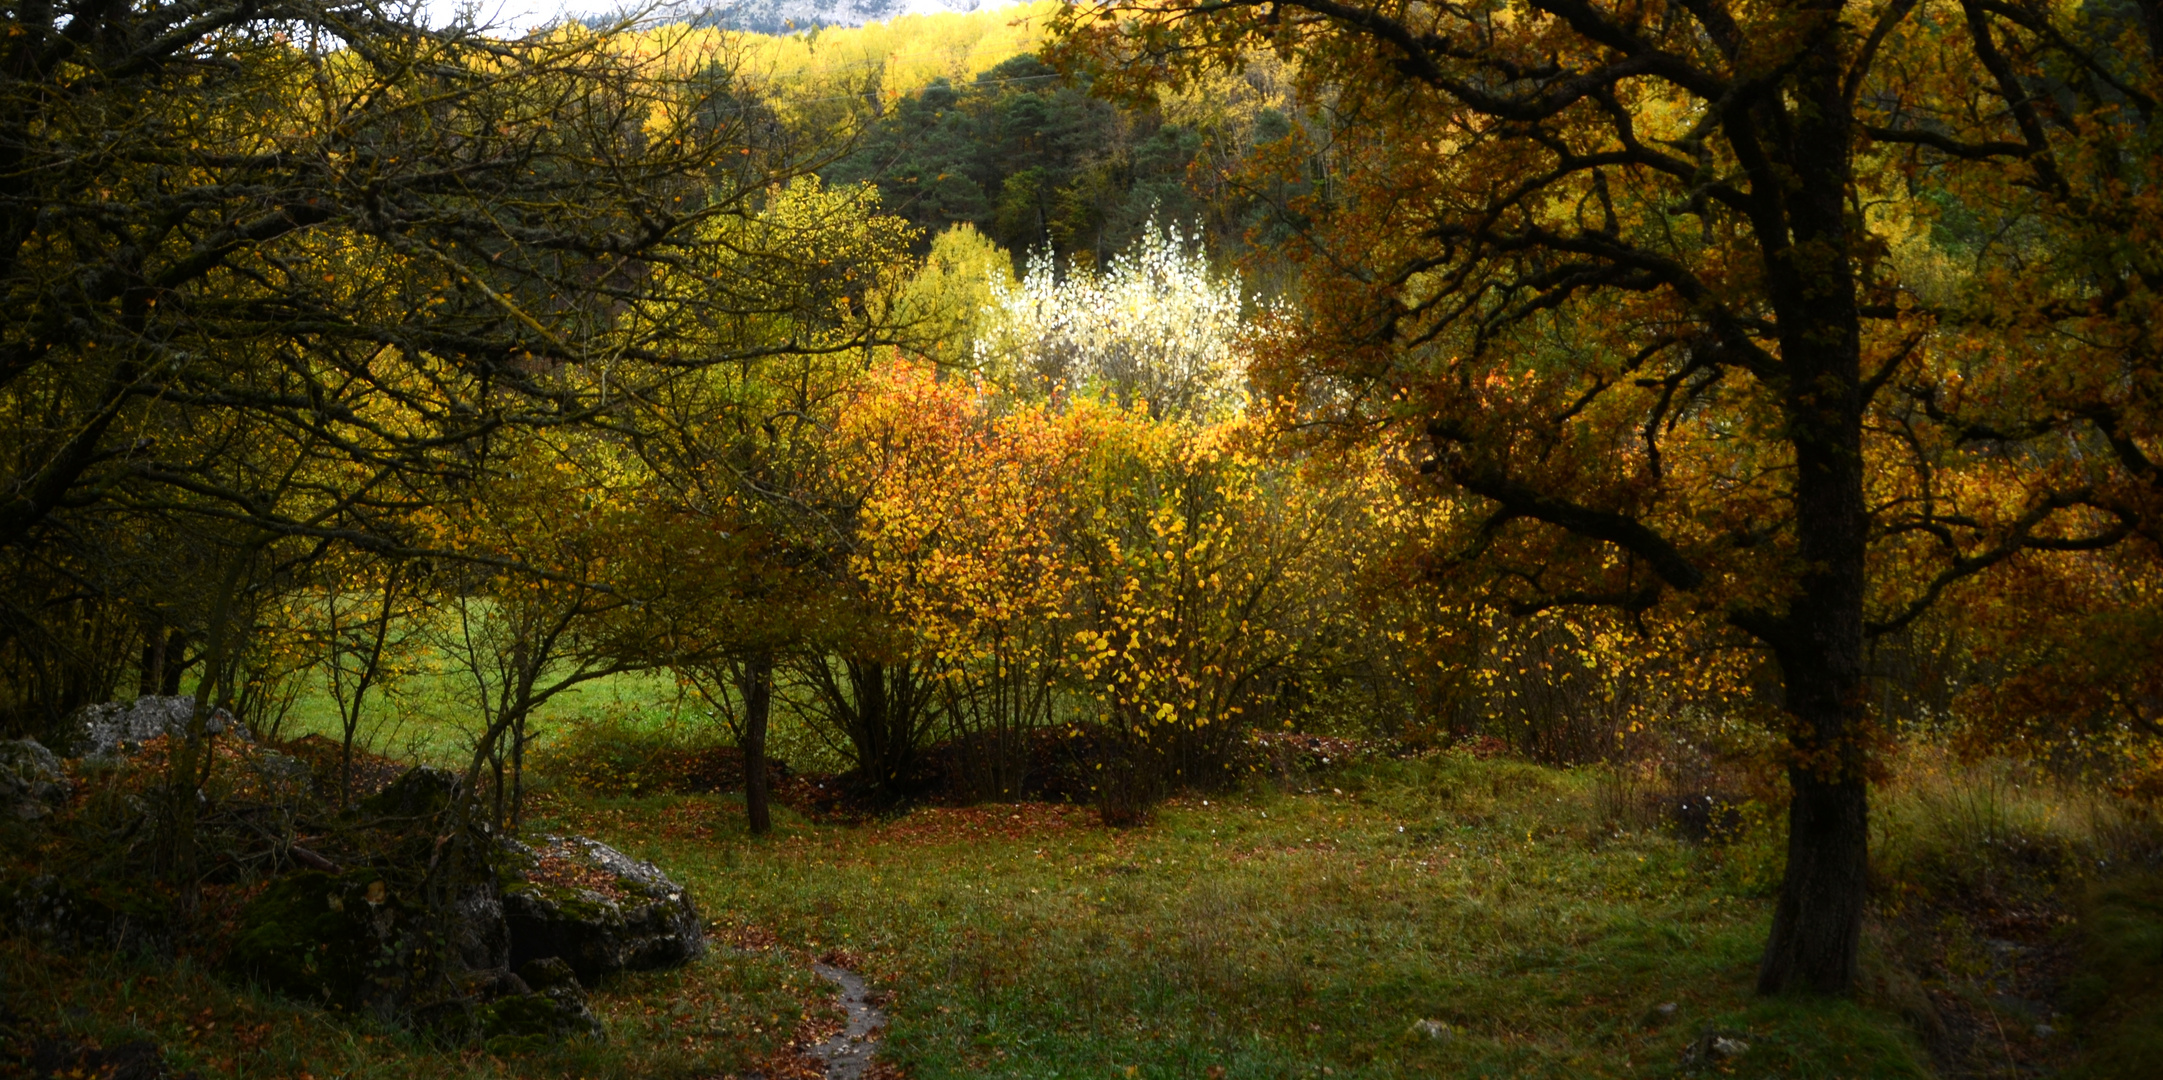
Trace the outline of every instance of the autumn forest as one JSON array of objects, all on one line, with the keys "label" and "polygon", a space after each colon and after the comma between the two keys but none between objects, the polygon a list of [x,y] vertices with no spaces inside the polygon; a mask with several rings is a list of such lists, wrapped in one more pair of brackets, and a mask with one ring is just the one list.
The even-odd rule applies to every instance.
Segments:
[{"label": "autumn forest", "polygon": [[2163,1072],[2163,44],[2158,0],[1050,0],[854,23],[853,8],[642,9],[518,28],[381,0],[0,0],[0,1077],[1114,1077],[2147,1077]]}]

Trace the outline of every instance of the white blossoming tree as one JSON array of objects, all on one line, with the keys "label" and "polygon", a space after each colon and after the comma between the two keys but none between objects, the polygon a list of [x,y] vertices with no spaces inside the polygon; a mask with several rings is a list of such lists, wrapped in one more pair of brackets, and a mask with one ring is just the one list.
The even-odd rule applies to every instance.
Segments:
[{"label": "white blossoming tree", "polygon": [[1250,331],[1237,275],[1213,275],[1199,244],[1171,225],[1159,231],[1152,221],[1131,249],[1117,257],[1101,272],[1075,267],[1061,280],[1048,253],[1033,255],[1018,287],[996,280],[974,354],[980,372],[1012,392],[1029,397],[1064,394],[1105,395],[1127,406],[1143,400],[1154,415],[1206,421],[1229,417],[1243,410],[1247,390],[1241,342]]}]

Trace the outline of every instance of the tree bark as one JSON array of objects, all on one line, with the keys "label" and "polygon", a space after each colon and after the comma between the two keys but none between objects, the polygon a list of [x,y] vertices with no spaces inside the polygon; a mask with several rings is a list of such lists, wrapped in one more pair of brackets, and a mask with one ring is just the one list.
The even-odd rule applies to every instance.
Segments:
[{"label": "tree bark", "polygon": [[160,824],[165,831],[161,861],[164,878],[179,885],[182,912],[192,916],[200,896],[201,880],[197,873],[197,822],[203,790],[217,761],[209,745],[208,720],[225,688],[221,685],[235,627],[231,625],[236,596],[249,564],[271,538],[260,534],[233,554],[211,606],[204,674],[196,687],[190,719],[182,737],[168,749],[165,807]]},{"label": "tree bark", "polygon": [[[1759,975],[1759,993],[1846,994],[1854,984],[1867,888],[1868,826],[1861,622],[1863,516],[1859,468],[1821,471],[1858,474],[1850,485],[1834,476],[1802,485],[1805,491],[1837,496],[1841,487],[1853,491],[1853,512],[1828,513],[1800,530],[1804,556],[1823,569],[1806,575],[1803,593],[1792,602],[1783,639],[1774,649],[1781,662],[1790,724],[1790,803],[1786,869]],[[1826,548],[1853,547],[1852,558],[1824,559]],[[1815,500],[1798,499],[1803,522],[1810,522]]]},{"label": "tree bark", "polygon": [[767,767],[765,749],[770,713],[774,661],[772,651],[761,649],[746,662],[744,676],[745,721],[741,747],[744,757],[745,793],[748,827],[752,835],[764,835],[771,829]]},{"label": "tree bark", "polygon": [[1837,995],[1849,992],[1856,977],[1867,869],[1867,804],[1865,783],[1859,778],[1827,782],[1808,770],[1794,769],[1786,870],[1757,984],[1761,994],[1806,993]]},{"label": "tree bark", "polygon": [[167,696],[177,696],[180,692],[184,672],[194,661],[186,658],[187,639],[183,631],[176,629],[169,632],[159,657],[160,683],[157,693]]},{"label": "tree bark", "polygon": [[164,672],[167,644],[164,627],[158,622],[146,623],[138,679],[138,696],[148,696],[159,693],[164,683]]},{"label": "tree bark", "polygon": [[1785,418],[1795,457],[1794,501],[1799,572],[1784,614],[1766,621],[1765,637],[1781,665],[1790,727],[1790,804],[1788,862],[1760,973],[1759,992],[1847,994],[1856,972],[1868,864],[1863,691],[1863,619],[1870,517],[1864,494],[1861,325],[1846,199],[1852,187],[1851,121],[1841,85],[1845,62],[1838,35],[1829,35],[1798,67],[1795,86],[1803,103],[1779,123],[1752,124],[1759,132],[1789,131],[1782,156],[1796,183],[1766,186],[1758,197],[1785,204],[1786,234],[1759,232],[1770,291],[1779,320]]},{"label": "tree bark", "polygon": [[855,737],[859,771],[874,790],[886,791],[894,777],[896,750],[891,729],[885,665],[877,660],[844,660],[854,699]]}]

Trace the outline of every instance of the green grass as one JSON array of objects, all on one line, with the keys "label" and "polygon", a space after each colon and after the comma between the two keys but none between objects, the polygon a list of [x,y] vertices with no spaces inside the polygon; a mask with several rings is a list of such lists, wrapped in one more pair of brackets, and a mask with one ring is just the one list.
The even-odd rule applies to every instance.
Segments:
[{"label": "green grass", "polygon": [[[464,765],[480,725],[480,712],[471,704],[469,687],[454,674],[431,670],[405,677],[390,694],[372,694],[364,713],[358,742],[365,748],[394,758],[448,766]],[[704,703],[688,691],[681,693],[671,673],[641,671],[595,679],[556,696],[537,710],[530,724],[542,747],[569,726],[599,722],[646,734],[733,742],[725,726],[708,716]],[[848,765],[785,700],[777,703],[769,736],[769,754],[802,769],[837,773]],[[278,725],[278,736],[289,740],[313,733],[340,739],[341,725],[336,704],[319,678],[305,684]]]},{"label": "green grass", "polygon": [[2152,1076],[2158,1062],[2163,1062],[2163,874],[2151,872],[2100,885],[2089,896],[2082,943],[2086,965],[2072,986],[2071,1004],[2091,1033],[2095,1049],[2075,1076],[2089,1078]]},{"label": "green grass", "polygon": [[[454,674],[429,671],[405,677],[390,694],[372,694],[364,711],[359,743],[375,752],[403,759],[442,764],[462,764],[480,725],[479,712],[469,701],[470,689]],[[604,716],[649,727],[700,722],[701,717],[677,700],[674,679],[666,673],[633,672],[596,679],[557,696],[534,713],[534,728],[545,735],[550,728]],[[289,739],[313,733],[339,739],[341,730],[337,704],[318,679],[304,686],[279,724],[278,736]]]},{"label": "green grass", "polygon": [[[1261,793],[1220,801],[1181,800],[1143,830],[1106,831],[1087,812],[1040,807],[922,810],[887,824],[853,827],[811,825],[787,815],[771,838],[745,836],[734,801],[701,796],[556,804],[555,820],[656,860],[686,879],[711,912],[812,953],[837,947],[858,955],[875,984],[895,990],[889,1055],[918,1078],[965,1077],[1231,1077],[1660,1076],[1677,1074],[1684,1047],[1708,1028],[1741,1036],[1752,1049],[1723,1067],[1744,1076],[1865,1077],[1926,1076],[1919,1049],[1893,1014],[1850,1003],[1764,1002],[1750,993],[1766,917],[1769,853],[1761,842],[1726,849],[1689,847],[1655,834],[1615,835],[1599,827],[1590,777],[1511,763],[1454,759],[1373,766],[1312,797]],[[1671,1019],[1647,1025],[1648,1010],[1670,1000],[1680,1007]],[[1449,1026],[1440,1040],[1414,1028],[1423,1019]]]},{"label": "green grass", "polygon": [[[1918,974],[1936,993],[1967,992],[1920,968],[1898,905],[1884,910],[1866,948],[1864,991],[1855,1001],[1763,1000],[1751,992],[1778,864],[1778,832],[1759,816],[1728,845],[1687,845],[1656,830],[1618,831],[1606,818],[1596,773],[1450,756],[1339,768],[1311,795],[1260,787],[1237,796],[1176,799],[1141,829],[1106,830],[1088,809],[1037,804],[924,810],[865,825],[816,824],[782,810],[773,836],[748,837],[739,800],[726,796],[587,797],[566,785],[543,789],[534,827],[594,835],[659,864],[690,886],[713,922],[717,945],[705,960],[677,972],[624,976],[594,995],[610,1039],[512,1059],[434,1048],[397,1031],[232,987],[203,974],[201,956],[174,967],[108,958],[65,960],[0,941],[0,998],[45,1028],[112,1042],[151,1037],[203,1077],[694,1077],[788,1073],[774,1064],[809,1016],[831,1015],[832,990],[809,973],[809,960],[837,952],[892,996],[886,1057],[912,1077],[1121,1078],[1667,1077],[1903,1077],[1931,1075],[1930,1059],[1910,1027]],[[2152,879],[2118,877],[2090,888],[2085,958],[2069,1002],[2071,1076],[2140,1076],[2152,1050],[2163,976],[2163,889]],[[2011,852],[2005,837],[2104,835],[2092,810],[2050,809],[2045,788],[2000,786],[1947,810],[1966,773],[1912,768],[1883,792],[1880,872],[1921,881],[1985,838]],[[1747,1041],[1740,1059],[1686,1069],[1683,1050],[1708,1031]],[[1945,886],[2019,896],[1984,859]]]}]

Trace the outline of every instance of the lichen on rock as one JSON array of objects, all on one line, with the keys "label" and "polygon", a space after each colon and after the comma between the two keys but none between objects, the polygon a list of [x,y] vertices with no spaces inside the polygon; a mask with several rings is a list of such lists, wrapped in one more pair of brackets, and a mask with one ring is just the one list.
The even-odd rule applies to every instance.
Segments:
[{"label": "lichen on rock", "polygon": [[[127,755],[143,744],[160,737],[185,737],[196,712],[196,700],[189,696],[144,695],[131,702],[117,701],[83,707],[70,717],[64,750],[68,756],[99,759]],[[228,736],[243,742],[255,741],[246,725],[222,709],[212,709],[205,720],[205,733],[214,736]]]},{"label": "lichen on rock", "polygon": [[703,922],[687,891],[651,863],[634,859],[603,843],[585,837],[548,837],[537,847],[506,844],[507,881],[502,901],[511,939],[511,961],[514,966],[545,957],[561,957],[586,985],[623,970],[655,970],[682,965],[704,954]]},{"label": "lichen on rock", "polygon": [[22,821],[45,819],[66,802],[72,787],[57,755],[35,740],[26,738],[15,740],[0,740],[0,816]]}]

